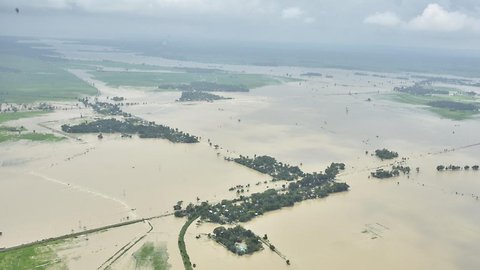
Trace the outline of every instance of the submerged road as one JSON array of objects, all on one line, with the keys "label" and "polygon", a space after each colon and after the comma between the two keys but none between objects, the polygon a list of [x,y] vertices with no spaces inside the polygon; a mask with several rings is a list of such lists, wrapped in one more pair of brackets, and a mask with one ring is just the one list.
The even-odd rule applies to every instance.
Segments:
[{"label": "submerged road", "polygon": [[145,218],[141,218],[123,222],[108,225],[91,229],[86,230],[79,232],[67,234],[55,237],[48,238],[29,243],[19,245],[1,249],[0,253],[19,249],[39,244],[43,244],[54,241],[67,239],[89,234],[94,233],[101,231],[130,225],[142,222],[144,222],[151,227],[147,233],[149,233],[153,228],[149,221],[155,219],[157,219],[173,215],[173,213],[169,213]]}]

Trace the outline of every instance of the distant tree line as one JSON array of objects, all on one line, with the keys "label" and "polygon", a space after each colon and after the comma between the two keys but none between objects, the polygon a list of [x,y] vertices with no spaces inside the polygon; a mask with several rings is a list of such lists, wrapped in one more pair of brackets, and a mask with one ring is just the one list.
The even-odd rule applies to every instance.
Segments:
[{"label": "distant tree line", "polygon": [[443,165],[439,165],[436,167],[437,171],[449,171],[447,170],[453,171],[457,171],[462,169],[463,167],[463,170],[470,170],[470,168],[473,170],[478,171],[479,169],[479,165],[474,165],[470,167],[469,165],[461,166],[455,165],[451,165],[445,166]]},{"label": "distant tree line", "polygon": [[322,73],[312,72],[308,72],[300,74],[300,76],[311,77],[322,77],[323,75]]},{"label": "distant tree line", "polygon": [[217,100],[222,100],[231,99],[206,92],[198,91],[183,91],[180,98],[178,100],[179,102],[198,101],[204,101],[211,102]]},{"label": "distant tree line", "polygon": [[421,96],[428,95],[437,94],[444,95],[448,95],[450,91],[446,90],[435,89],[430,86],[427,86],[423,83],[417,83],[412,86],[395,87],[394,90],[398,92],[405,93],[413,95],[423,95]]},{"label": "distant tree line", "polygon": [[479,106],[477,104],[473,103],[468,103],[452,101],[443,100],[439,100],[437,101],[432,101],[428,103],[428,105],[434,107],[438,108],[442,108],[451,110],[468,111],[477,111],[479,110]]},{"label": "distant tree line", "polygon": [[249,92],[249,88],[239,85],[234,85],[222,84],[211,82],[198,81],[196,82],[192,82],[188,84],[163,84],[158,86],[158,88],[163,89],[173,89],[183,91],[195,91],[218,92]]}]

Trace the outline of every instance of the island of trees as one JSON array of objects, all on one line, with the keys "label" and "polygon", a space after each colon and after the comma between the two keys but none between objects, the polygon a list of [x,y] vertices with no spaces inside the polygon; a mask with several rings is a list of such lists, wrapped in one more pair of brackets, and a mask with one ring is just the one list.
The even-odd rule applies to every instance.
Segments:
[{"label": "island of trees", "polygon": [[[191,263],[185,249],[184,235],[186,230],[191,223],[198,218],[203,221],[221,224],[231,224],[241,222],[246,222],[264,213],[292,206],[296,203],[306,200],[326,197],[332,193],[347,191],[350,187],[345,183],[336,182],[335,178],[339,171],[343,169],[345,165],[341,163],[332,163],[325,171],[325,173],[302,173],[303,177],[299,180],[292,180],[288,185],[282,185],[281,190],[269,189],[260,193],[255,193],[250,196],[244,196],[242,195],[235,199],[229,200],[224,199],[219,203],[210,203],[206,201],[196,205],[191,203],[183,209],[181,200],[173,208],[175,217],[187,217],[187,221],[183,227],[179,236],[179,246],[186,269],[191,269]],[[220,227],[214,230],[215,240],[223,245],[231,251],[237,254],[248,254],[260,249],[259,238],[251,232],[245,232],[243,228],[234,227],[233,230]],[[277,251],[273,245],[269,244],[270,250]],[[288,266],[290,264],[290,260],[285,259]],[[289,164],[285,167],[291,167]]]},{"label": "island of trees", "polygon": [[282,185],[281,190],[269,189],[260,193],[255,193],[250,196],[241,196],[232,200],[223,200],[219,203],[213,204],[206,202],[196,205],[190,204],[184,209],[178,204],[174,206],[175,214],[176,217],[199,217],[203,220],[214,223],[221,224],[229,224],[248,221],[267,212],[277,210],[286,207],[291,207],[296,203],[306,200],[326,197],[332,193],[347,191],[349,187],[346,183],[335,182],[335,178],[341,169],[337,163],[332,163],[325,171],[329,173],[307,173],[299,180],[290,182],[289,185]]},{"label": "island of trees", "polygon": [[403,166],[399,165],[397,166],[392,166],[392,169],[390,170],[379,169],[374,172],[371,172],[371,176],[377,178],[382,179],[395,177],[400,175],[400,173],[407,174],[411,173],[410,172],[410,167],[408,166]]},{"label": "island of trees", "polygon": [[224,100],[231,99],[206,92],[198,91],[183,91],[180,98],[177,100],[180,102],[199,101],[203,101],[212,102],[216,100]]},{"label": "island of trees", "polygon": [[393,151],[390,151],[384,148],[385,149],[379,149],[375,150],[375,155],[382,160],[387,159],[393,159],[398,157],[398,153]]},{"label": "island of trees", "polygon": [[64,132],[71,133],[112,133],[133,134],[137,134],[141,138],[163,138],[175,143],[195,143],[199,142],[198,137],[189,134],[166,126],[131,118],[124,121],[117,120],[112,118],[113,119],[101,119],[90,122],[87,122],[76,125],[62,125],[61,127]]},{"label": "island of trees", "polygon": [[262,242],[260,241],[260,237],[255,234],[250,230],[246,229],[239,225],[228,229],[222,226],[218,227],[213,230],[213,239],[218,243],[222,245],[230,251],[238,255],[251,254],[262,249],[263,249]]},{"label": "island of trees", "polygon": [[[174,143],[195,143],[199,142],[199,138],[179,130],[163,125],[156,124],[155,122],[149,122],[138,118],[132,117],[132,115],[123,111],[118,104],[114,104],[106,102],[98,102],[100,101],[90,102],[90,98],[79,99],[86,107],[90,107],[96,112],[104,115],[117,116],[123,117],[123,121],[112,118],[110,119],[98,119],[90,122],[86,122],[76,125],[69,125],[65,124],[61,126],[62,131],[69,133],[100,133],[98,136],[99,139],[103,138],[103,133],[121,133],[123,137],[130,137],[134,134],[138,134],[139,138],[159,138],[166,139]],[[120,97],[114,97],[111,99],[124,100]]]},{"label": "island of trees", "polygon": [[[251,158],[247,156],[242,156],[237,158],[231,159],[226,158],[227,160],[234,161],[237,163],[262,173],[272,176],[274,181],[279,180],[285,180],[290,181],[298,179],[305,175],[298,166],[293,166],[279,162],[274,158],[266,155],[260,156],[255,156]],[[344,164],[342,168],[344,170]]]}]

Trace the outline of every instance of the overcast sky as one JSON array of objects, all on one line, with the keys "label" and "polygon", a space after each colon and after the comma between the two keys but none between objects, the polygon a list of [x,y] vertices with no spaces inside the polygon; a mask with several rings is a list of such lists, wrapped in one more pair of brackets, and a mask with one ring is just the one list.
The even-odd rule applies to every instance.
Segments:
[{"label": "overcast sky", "polygon": [[[51,37],[116,38],[133,37],[159,39],[166,37],[206,37],[211,39],[240,41],[298,42],[304,44],[376,45],[393,45],[417,47],[472,49],[480,48],[480,0],[284,0],[0,0],[0,35],[37,36]],[[20,12],[16,13],[14,8],[19,8]]]}]

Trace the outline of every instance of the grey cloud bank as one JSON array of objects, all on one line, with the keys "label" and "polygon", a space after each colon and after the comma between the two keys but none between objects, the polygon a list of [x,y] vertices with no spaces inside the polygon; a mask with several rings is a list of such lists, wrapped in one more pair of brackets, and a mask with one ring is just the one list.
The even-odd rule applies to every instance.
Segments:
[{"label": "grey cloud bank", "polygon": [[[185,37],[244,42],[284,42],[316,45],[321,44],[338,45],[424,47],[475,50],[480,47],[480,2],[473,0],[376,0],[365,1],[357,0],[333,1],[241,0],[49,0],[2,0],[0,4],[0,35],[54,37],[81,38],[144,38]],[[21,10],[18,15],[14,10],[17,6]]]}]

